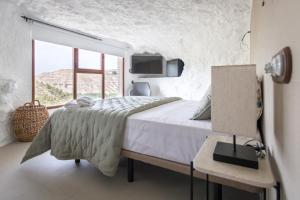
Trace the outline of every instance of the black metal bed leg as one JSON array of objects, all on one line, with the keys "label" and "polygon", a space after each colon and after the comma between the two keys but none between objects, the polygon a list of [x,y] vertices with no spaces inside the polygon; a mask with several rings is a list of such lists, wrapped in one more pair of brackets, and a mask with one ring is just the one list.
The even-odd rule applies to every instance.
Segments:
[{"label": "black metal bed leg", "polygon": [[194,169],[193,166],[193,162],[191,162],[190,165],[190,200],[193,200],[193,193],[194,187],[193,184],[194,186],[193,181],[193,173]]},{"label": "black metal bed leg", "polygon": [[134,160],[129,158],[128,159],[128,182],[134,182]]},{"label": "black metal bed leg", "polygon": [[80,159],[75,159],[75,163],[78,164],[80,163]]}]

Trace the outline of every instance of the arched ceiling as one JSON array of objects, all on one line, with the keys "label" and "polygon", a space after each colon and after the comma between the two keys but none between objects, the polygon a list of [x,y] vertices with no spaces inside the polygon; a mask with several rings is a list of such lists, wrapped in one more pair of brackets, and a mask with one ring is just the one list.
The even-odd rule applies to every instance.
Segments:
[{"label": "arched ceiling", "polygon": [[[146,48],[155,52],[155,45],[150,45],[158,42],[163,43],[166,36],[176,42],[184,42],[184,37],[201,37],[201,32],[205,32],[201,27],[210,26],[213,31],[214,26],[218,26],[221,22],[225,25],[235,25],[236,21],[242,20],[249,15],[249,0],[153,0],[75,0],[70,1],[60,0],[11,0],[16,4],[26,9],[30,15],[36,18],[59,25],[89,33],[102,37],[110,38],[130,43],[135,49]],[[243,18],[235,18],[240,15]]]}]

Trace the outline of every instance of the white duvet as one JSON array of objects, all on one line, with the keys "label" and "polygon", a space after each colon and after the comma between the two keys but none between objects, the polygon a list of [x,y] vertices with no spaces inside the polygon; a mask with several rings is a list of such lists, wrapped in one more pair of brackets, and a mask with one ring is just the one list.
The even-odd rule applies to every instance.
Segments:
[{"label": "white duvet", "polygon": [[214,134],[211,129],[211,120],[190,120],[190,119],[199,106],[199,102],[187,100],[181,100],[162,105],[130,116],[127,120],[125,130],[123,148],[124,149],[147,155],[185,164],[190,164],[196,154],[204,142],[208,135]]}]

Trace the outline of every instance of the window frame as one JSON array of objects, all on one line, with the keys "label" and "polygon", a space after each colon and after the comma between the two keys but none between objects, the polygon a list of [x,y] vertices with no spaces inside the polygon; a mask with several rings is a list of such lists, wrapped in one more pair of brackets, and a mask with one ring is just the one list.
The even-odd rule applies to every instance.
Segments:
[{"label": "window frame", "polygon": [[[98,74],[102,76],[102,80],[101,93],[103,99],[105,99],[105,54],[101,52],[98,52],[100,55],[99,59],[101,59],[100,65],[101,65],[99,70],[97,69],[92,69],[80,68],[79,65],[79,48],[72,47],[73,51],[73,55],[72,59],[73,63],[72,69],[73,67],[73,99],[77,99],[77,74]],[[35,44],[35,40],[32,40],[32,102],[36,101],[35,100],[35,49],[36,51]],[[120,70],[121,86],[120,91],[121,89],[121,95],[124,96],[125,89],[124,88],[125,72],[124,74],[125,58],[123,57],[118,56],[119,60],[118,61],[119,64],[121,69]],[[62,105],[54,105],[52,106],[47,106],[47,109],[53,109],[58,108],[64,106]],[[55,44],[57,43],[49,42]]]},{"label": "window frame", "polygon": [[79,65],[79,49],[77,48],[73,48],[73,99],[76,99],[77,97],[77,76],[79,73],[84,74],[98,74],[102,76],[102,80],[101,93],[103,100],[105,97],[105,77],[104,68],[105,70],[104,61],[105,57],[103,53],[100,53],[99,59],[101,59],[100,65],[100,69],[99,70],[95,69],[90,69],[80,68]]}]

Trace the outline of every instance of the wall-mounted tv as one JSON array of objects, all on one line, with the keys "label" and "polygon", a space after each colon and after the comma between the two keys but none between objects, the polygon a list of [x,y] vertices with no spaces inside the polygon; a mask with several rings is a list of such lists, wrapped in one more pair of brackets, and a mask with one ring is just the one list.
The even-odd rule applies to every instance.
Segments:
[{"label": "wall-mounted tv", "polygon": [[133,55],[132,58],[132,64],[130,72],[134,74],[163,74],[163,57],[159,55]]}]

